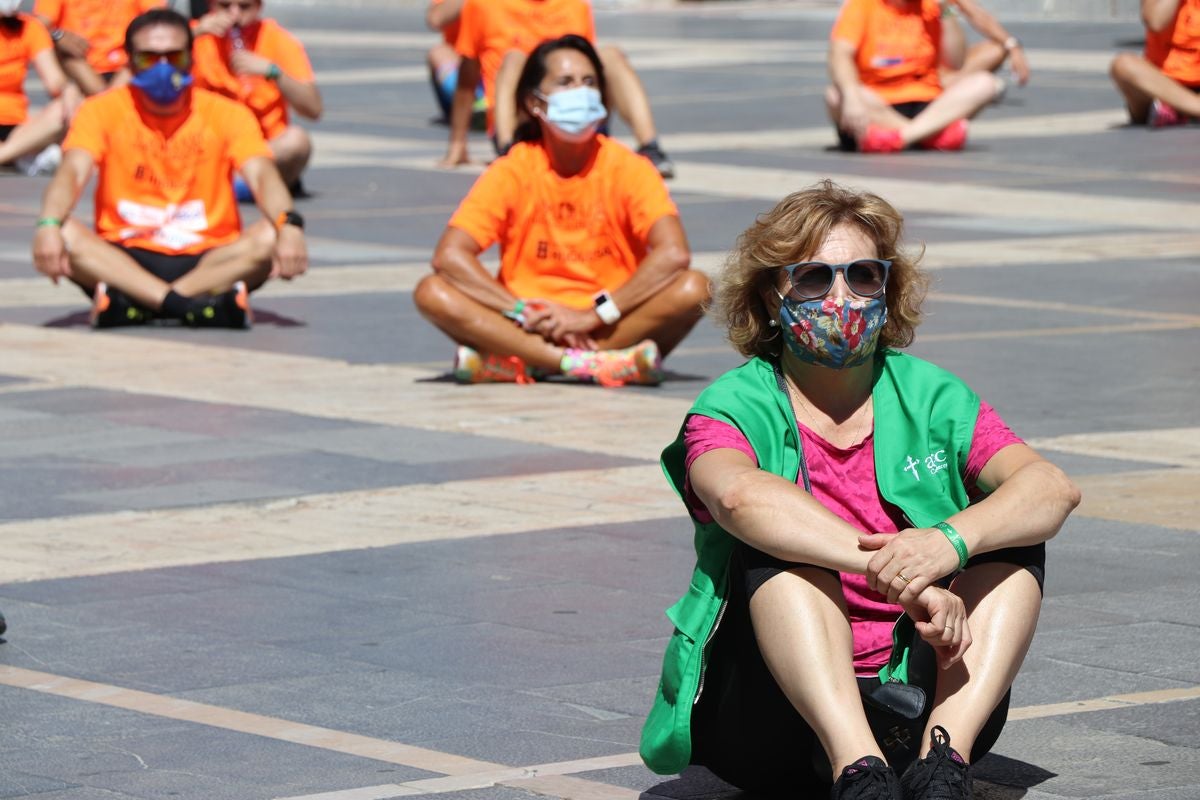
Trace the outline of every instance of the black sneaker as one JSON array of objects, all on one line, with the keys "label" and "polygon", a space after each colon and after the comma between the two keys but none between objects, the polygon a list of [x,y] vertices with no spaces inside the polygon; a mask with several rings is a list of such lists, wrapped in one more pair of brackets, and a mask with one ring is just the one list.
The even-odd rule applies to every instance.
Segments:
[{"label": "black sneaker", "polygon": [[6,620],[1,612],[0,615],[0,635],[2,635],[6,632],[7,628]]},{"label": "black sneaker", "polygon": [[931,732],[931,749],[925,757],[912,763],[900,778],[905,800],[969,800],[972,796],[972,782],[969,766],[964,758],[950,746],[950,735],[940,726],[935,726]]},{"label": "black sneaker", "polygon": [[92,327],[96,329],[145,324],[150,318],[148,312],[135,305],[122,293],[115,289],[109,288],[105,282],[98,282],[93,293],[93,305],[89,315],[89,320]]},{"label": "black sneaker", "polygon": [[196,303],[193,309],[186,314],[183,320],[184,324],[193,327],[208,327],[240,329],[245,330],[251,328],[253,316],[249,303],[249,294],[246,284],[242,281],[237,281],[232,290]]},{"label": "black sneaker", "polygon": [[656,139],[638,148],[637,153],[646,158],[652,163],[664,179],[672,179],[675,175],[675,167],[671,160],[660,147]]},{"label": "black sneaker", "polygon": [[892,768],[880,758],[873,756],[866,756],[844,768],[831,790],[831,800],[903,800],[900,784]]}]

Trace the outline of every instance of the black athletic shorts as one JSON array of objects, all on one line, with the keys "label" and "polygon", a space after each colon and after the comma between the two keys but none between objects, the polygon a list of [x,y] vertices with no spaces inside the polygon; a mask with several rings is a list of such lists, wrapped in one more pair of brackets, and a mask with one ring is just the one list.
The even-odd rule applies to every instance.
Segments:
[{"label": "black athletic shorts", "polygon": [[[119,245],[115,245],[132,257],[135,262],[144,269],[167,283],[172,283],[194,269],[204,254],[166,254],[141,248],[126,248]],[[86,288],[80,285],[81,290],[90,298],[93,293]]]},{"label": "black athletic shorts", "polygon": [[6,141],[11,134],[14,129],[15,129],[16,125],[0,125],[0,142]]},{"label": "black athletic shorts", "polygon": [[[891,107],[903,116],[909,119],[913,119],[929,105],[929,101],[912,101],[893,105]],[[839,141],[838,149],[847,152],[857,152],[857,141],[851,133],[838,127],[837,133]]]},{"label": "black athletic shorts", "polygon": [[[730,561],[728,606],[712,642],[700,700],[693,708],[691,728],[693,748],[692,763],[705,766],[725,781],[746,790],[770,794],[785,793],[791,796],[826,796],[830,785],[830,765],[818,738],[783,693],[766,667],[757,643],[749,615],[749,599],[760,586],[779,572],[805,565],[785,562],[739,542]],[[1015,563],[1029,570],[1042,586],[1044,575],[1045,544],[986,553],[969,560],[968,566],[990,562]],[[992,748],[1006,721],[1010,695],[1006,694],[991,714],[977,738],[969,760],[975,762]],[[910,723],[899,751],[912,761],[921,747],[920,739],[928,720],[928,716]],[[911,657],[916,666],[914,673],[936,679],[933,649],[922,641]],[[916,679],[931,699],[936,688],[933,682]],[[900,771],[906,765],[893,754],[891,761]],[[878,683],[876,678],[860,678],[860,684]]]}]

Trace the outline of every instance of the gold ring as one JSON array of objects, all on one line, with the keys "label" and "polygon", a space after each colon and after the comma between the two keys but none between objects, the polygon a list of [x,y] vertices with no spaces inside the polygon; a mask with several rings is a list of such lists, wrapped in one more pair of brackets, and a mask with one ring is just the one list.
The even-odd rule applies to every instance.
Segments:
[{"label": "gold ring", "polygon": [[911,583],[911,579],[908,578],[901,573],[898,573],[896,577],[901,580],[907,585],[907,584]]}]

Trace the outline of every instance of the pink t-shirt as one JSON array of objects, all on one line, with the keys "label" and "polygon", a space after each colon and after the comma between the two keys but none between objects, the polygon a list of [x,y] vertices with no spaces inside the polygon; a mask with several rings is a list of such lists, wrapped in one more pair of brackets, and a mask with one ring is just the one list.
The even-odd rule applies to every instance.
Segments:
[{"label": "pink t-shirt", "polygon": [[[861,531],[872,533],[894,533],[907,526],[899,509],[885,501],[879,493],[875,480],[873,434],[854,447],[843,449],[831,445],[802,424],[798,424],[806,459],[813,496],[833,513]],[[886,663],[890,654],[892,626],[903,610],[869,588],[864,575],[841,573],[841,580],[853,631],[855,672],[859,675],[873,675]],[[989,460],[1004,447],[1023,442],[1006,425],[990,405],[982,401],[963,479],[969,493],[975,493],[977,476]],[[742,433],[729,424],[699,415],[691,415],[684,429],[687,470],[702,453],[723,447],[738,450],[757,463],[755,453]],[[684,483],[686,500],[696,518],[703,523],[713,519],[688,482]]]}]

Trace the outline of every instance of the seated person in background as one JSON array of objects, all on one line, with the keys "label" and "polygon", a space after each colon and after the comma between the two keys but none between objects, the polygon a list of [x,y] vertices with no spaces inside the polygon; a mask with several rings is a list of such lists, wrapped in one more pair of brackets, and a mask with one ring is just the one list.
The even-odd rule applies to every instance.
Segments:
[{"label": "seated person in background", "polygon": [[[461,58],[454,47],[460,28],[458,21],[464,0],[431,0],[426,16],[426,22],[429,28],[442,34],[443,41],[431,47],[427,53],[427,62],[434,93],[445,122],[449,123]],[[482,83],[478,83],[476,89],[474,112],[486,112]]]},{"label": "seated person in background", "polygon": [[833,85],[826,90],[826,105],[838,132],[840,148],[865,152],[895,152],[913,145],[942,150],[959,150],[966,144],[967,121],[1003,92],[1003,81],[986,71],[962,72],[948,86],[941,83],[941,10],[937,0],[845,0],[830,37],[829,68]]},{"label": "seated person in background", "polygon": [[[519,109],[513,103],[514,91],[527,54],[540,42],[570,34],[578,35],[594,43],[595,29],[591,5],[585,0],[465,0],[459,19],[460,28],[455,47],[462,58],[451,118],[449,145],[443,167],[467,163],[467,132],[474,89],[481,75],[489,112],[489,129],[498,153],[503,154],[512,143]],[[615,47],[605,47],[597,51],[608,76],[609,92],[616,110],[628,124],[639,146],[638,153],[649,159],[664,178],[674,177],[674,165],[659,146],[653,117],[644,88],[622,51]]]},{"label": "seated person in background", "polygon": [[[743,232],[717,283],[716,312],[735,348],[749,360],[703,390],[661,458],[664,470],[694,523],[695,568],[683,597],[666,612],[675,626],[664,657],[660,684],[642,733],[640,753],[650,770],[666,775],[699,764],[740,789],[771,796],[852,800],[970,800],[972,766],[993,746],[1007,718],[1010,690],[1033,637],[1042,601],[1046,541],[1056,534],[1081,497],[1066,475],[1021,441],[971,388],[948,371],[897,350],[911,343],[928,280],[901,247],[902,218],[884,199],[825,182],[787,197]],[[868,707],[864,700],[906,697],[912,703]],[[893,634],[909,651],[907,660],[893,659]]]},{"label": "seated person in background", "polygon": [[[0,0],[0,164],[11,165],[28,174],[53,171],[57,164],[57,147],[42,154],[44,149],[60,140],[65,129],[66,106],[61,97],[66,87],[66,80],[54,55],[51,37],[43,24],[34,17],[17,11],[19,0]],[[32,114],[28,114],[28,102],[23,86],[28,66],[31,62],[52,101],[46,107]]]},{"label": "seated person in background", "polygon": [[1142,0],[1141,7],[1143,21],[1147,31],[1144,55],[1121,53],[1111,62],[1111,76],[1124,98],[1132,123],[1160,127],[1186,123],[1190,119],[1200,119],[1200,0]]},{"label": "seated person in background", "polygon": [[65,73],[84,95],[90,96],[104,90],[115,81],[124,80],[127,57],[123,44],[125,31],[134,17],[148,10],[167,6],[166,0],[35,0],[34,11],[51,30],[57,55]]},{"label": "seated person in background", "polygon": [[[684,338],[701,316],[709,285],[705,275],[689,269],[690,253],[678,213],[653,165],[597,131],[606,114],[604,71],[597,53],[583,36],[569,35],[540,44],[530,55],[518,82],[516,103],[524,115],[514,147],[485,170],[449,222],[433,255],[434,274],[421,280],[413,296],[419,311],[458,344],[455,375],[462,382],[502,381],[528,383],[536,375],[562,375],[609,385],[659,383],[661,359]],[[500,275],[490,276],[478,258],[493,243],[501,245]]]},{"label": "seated person in background", "polygon": [[[289,107],[307,119],[318,120],[323,110],[322,100],[309,59],[302,45],[274,20],[261,18],[262,0],[212,0],[209,13],[196,25],[194,73],[197,87],[214,91],[239,101],[253,112],[270,147],[281,175],[293,192],[299,194],[299,180],[312,155],[312,140],[305,130],[289,121]],[[242,189],[239,199],[249,200]]]},{"label": "seated person in background", "polygon": [[[95,297],[91,320],[96,327],[143,322],[151,316],[181,320],[186,324],[249,327],[248,292],[274,276],[290,279],[304,272],[308,264],[301,217],[292,210],[292,202],[253,116],[240,103],[190,86],[191,30],[185,17],[164,8],[142,14],[131,23],[126,42],[135,75],[130,83],[84,101],[64,142],[63,163],[45,193],[33,243],[36,269],[56,282],[65,276]],[[244,175],[266,217],[242,231],[230,178],[235,168]],[[95,231],[69,216],[94,169],[97,173],[95,197]]]},{"label": "seated person in background", "polygon": [[[996,72],[1008,61],[1020,87],[1026,85],[1030,75],[1029,65],[1020,41],[1009,33],[991,14],[973,0],[943,0],[940,74],[942,86],[950,86],[961,74],[981,71]],[[960,14],[973,28],[984,36],[984,40],[968,46],[962,26],[958,19]]]}]

